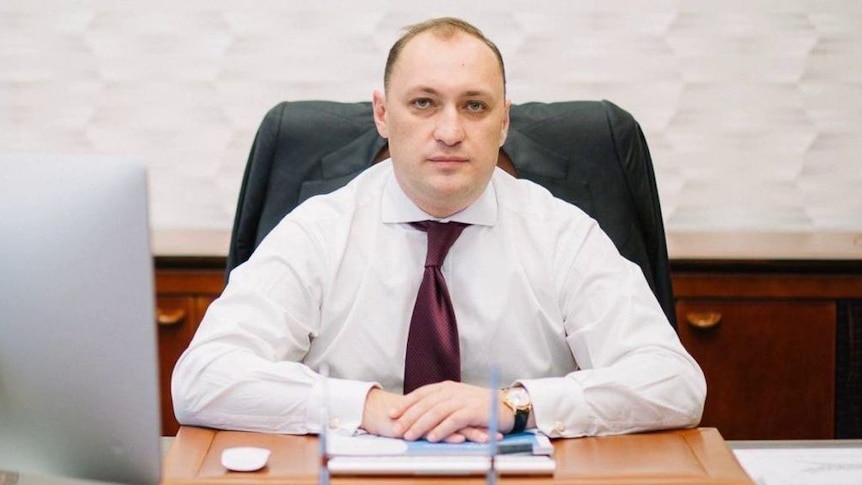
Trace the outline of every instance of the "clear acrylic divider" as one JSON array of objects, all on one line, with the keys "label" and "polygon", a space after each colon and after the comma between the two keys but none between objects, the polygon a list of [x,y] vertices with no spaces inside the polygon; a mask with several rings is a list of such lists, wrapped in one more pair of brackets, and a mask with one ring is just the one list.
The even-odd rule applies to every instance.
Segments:
[{"label": "clear acrylic divider", "polygon": [[330,407],[329,384],[329,368],[327,364],[323,364],[320,368],[320,374],[322,377],[322,395],[323,405],[321,411],[321,415],[319,437],[319,446],[320,466],[318,483],[321,485],[329,485],[330,481],[329,461],[329,457],[327,445],[327,437],[329,426],[329,411]]},{"label": "clear acrylic divider", "polygon": [[489,441],[488,451],[489,455],[489,466],[486,475],[486,485],[496,485],[498,476],[496,464],[497,448],[497,435],[499,427],[499,405],[498,401],[499,385],[499,368],[495,365],[491,366],[489,389],[490,398],[489,419],[488,429]]}]

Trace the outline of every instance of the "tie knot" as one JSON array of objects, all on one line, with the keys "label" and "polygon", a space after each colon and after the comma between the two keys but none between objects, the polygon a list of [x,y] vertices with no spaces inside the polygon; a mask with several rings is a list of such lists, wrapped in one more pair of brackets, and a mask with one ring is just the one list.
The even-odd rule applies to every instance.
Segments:
[{"label": "tie knot", "polygon": [[428,240],[425,266],[440,266],[445,258],[449,250],[464,229],[468,224],[453,222],[443,223],[435,221],[424,221],[411,224],[416,228],[426,232]]}]

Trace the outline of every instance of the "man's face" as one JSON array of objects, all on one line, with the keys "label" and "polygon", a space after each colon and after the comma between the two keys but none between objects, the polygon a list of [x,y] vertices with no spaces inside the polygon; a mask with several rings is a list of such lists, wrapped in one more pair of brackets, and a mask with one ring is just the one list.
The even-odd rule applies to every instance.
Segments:
[{"label": "man's face", "polygon": [[505,139],[509,123],[509,102],[505,99],[502,73],[496,56],[482,41],[461,32],[445,40],[430,31],[417,36],[405,45],[393,67],[385,96],[379,92],[374,92],[374,113],[378,131],[389,140],[389,149],[396,177],[403,190],[421,209],[436,217],[447,217],[465,208],[479,197],[489,181],[497,162],[499,148]]}]

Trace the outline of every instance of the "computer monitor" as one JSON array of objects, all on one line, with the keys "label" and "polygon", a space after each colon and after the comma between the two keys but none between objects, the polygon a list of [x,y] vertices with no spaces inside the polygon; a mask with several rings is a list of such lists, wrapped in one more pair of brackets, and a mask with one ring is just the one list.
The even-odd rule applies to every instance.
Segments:
[{"label": "computer monitor", "polygon": [[148,229],[146,172],[142,163],[106,158],[13,156],[0,154],[0,470],[28,476],[60,476],[128,483],[158,483],[160,476],[160,426],[157,355],[152,266]]}]

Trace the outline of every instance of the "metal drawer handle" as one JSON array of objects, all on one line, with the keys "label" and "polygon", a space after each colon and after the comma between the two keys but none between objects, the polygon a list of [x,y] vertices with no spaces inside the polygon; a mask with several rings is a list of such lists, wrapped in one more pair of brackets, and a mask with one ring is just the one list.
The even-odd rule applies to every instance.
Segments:
[{"label": "metal drawer handle", "polygon": [[689,312],[686,316],[687,323],[693,327],[701,329],[708,329],[716,326],[722,321],[722,314],[719,312]]},{"label": "metal drawer handle", "polygon": [[160,309],[157,309],[156,314],[156,319],[159,326],[173,326],[182,323],[186,317],[186,310],[181,308],[169,311],[164,311]]}]

